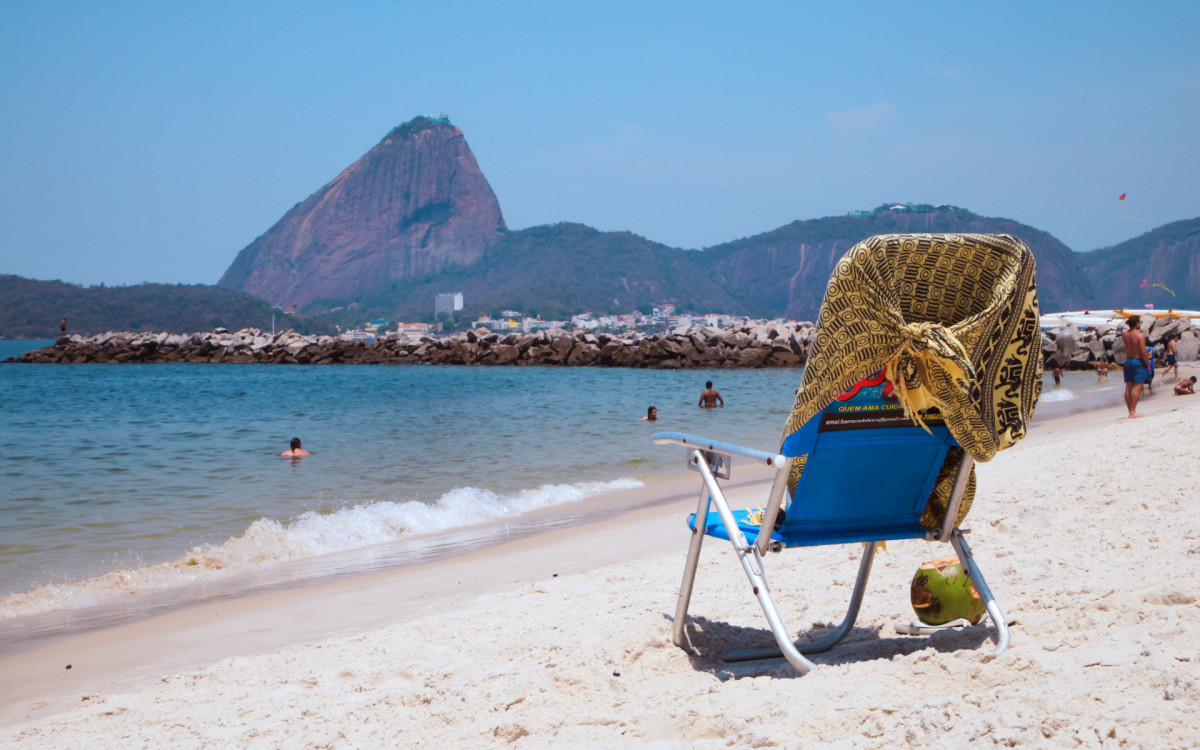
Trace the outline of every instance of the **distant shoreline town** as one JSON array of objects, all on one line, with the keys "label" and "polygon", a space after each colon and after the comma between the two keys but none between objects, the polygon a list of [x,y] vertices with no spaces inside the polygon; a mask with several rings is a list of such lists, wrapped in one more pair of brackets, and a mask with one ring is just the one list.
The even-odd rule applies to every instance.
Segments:
[{"label": "distant shoreline town", "polygon": [[[250,327],[232,333],[222,326],[205,333],[183,334],[112,331],[92,336],[62,336],[54,344],[5,361],[23,363],[158,363],[165,362],[257,364],[395,364],[587,366],[674,369],[713,367],[793,367],[805,364],[815,336],[815,324],[809,321],[765,320],[726,314],[680,314],[670,302],[618,315],[577,314],[566,320],[547,320],[509,309],[468,322],[454,319],[464,306],[462,293],[436,295],[436,323],[393,323],[379,318],[337,335],[303,335],[292,330],[264,332]],[[1044,367],[1058,370],[1106,369],[1124,362],[1123,324],[1112,318],[1064,313],[1043,315],[1041,341]],[[1147,345],[1155,360],[1166,363],[1166,342],[1174,339],[1182,362],[1200,358],[1200,337],[1189,316],[1148,312]],[[463,326],[463,330],[444,332],[446,322]]]},{"label": "distant shoreline town", "polygon": [[[638,331],[645,333],[662,332],[691,327],[731,328],[738,326],[758,326],[770,324],[813,325],[809,322],[755,319],[748,316],[719,313],[709,314],[694,314],[678,313],[674,304],[662,303],[651,306],[649,313],[636,310],[622,314],[599,315],[588,312],[575,315],[565,320],[543,320],[540,315],[531,316],[516,310],[501,310],[492,315],[484,315],[464,326],[474,329],[486,328],[490,332],[527,334],[538,331],[556,329],[571,331],[601,332],[622,334]],[[358,328],[341,332],[343,338],[369,341],[393,331],[403,335],[436,335],[445,333],[446,324],[452,322],[463,306],[463,295],[459,293],[437,295],[435,302],[435,323],[409,323],[375,319],[365,322]]]}]

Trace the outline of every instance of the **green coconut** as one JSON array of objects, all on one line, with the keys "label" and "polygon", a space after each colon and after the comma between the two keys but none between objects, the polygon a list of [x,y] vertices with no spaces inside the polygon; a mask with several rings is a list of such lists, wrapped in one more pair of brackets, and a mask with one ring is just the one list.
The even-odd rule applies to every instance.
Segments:
[{"label": "green coconut", "polygon": [[911,601],[918,618],[927,625],[941,625],[961,618],[975,624],[981,620],[986,611],[985,605],[956,556],[948,556],[922,564],[914,576],[911,585]]}]

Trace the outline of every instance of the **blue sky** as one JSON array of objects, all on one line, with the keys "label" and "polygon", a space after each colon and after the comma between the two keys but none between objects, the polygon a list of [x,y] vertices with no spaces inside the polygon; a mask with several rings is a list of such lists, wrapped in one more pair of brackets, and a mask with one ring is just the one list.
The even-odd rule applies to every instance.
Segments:
[{"label": "blue sky", "polygon": [[672,246],[699,248],[773,229],[783,224],[896,202],[949,203],[1043,228],[1079,252],[1115,244],[1170,222],[1200,216],[1200,10],[1195,2],[863,3],[563,3],[53,2],[6,2],[0,10],[0,273],[86,284],[215,283],[240,249],[378,142],[393,127],[420,114],[445,113],[463,130],[513,229],[565,220],[632,232]]}]

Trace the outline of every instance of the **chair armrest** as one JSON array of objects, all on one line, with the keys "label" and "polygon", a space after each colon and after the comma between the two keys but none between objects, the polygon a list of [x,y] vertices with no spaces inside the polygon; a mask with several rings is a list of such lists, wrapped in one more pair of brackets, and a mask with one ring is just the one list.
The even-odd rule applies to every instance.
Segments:
[{"label": "chair armrest", "polygon": [[786,461],[785,457],[777,453],[769,453],[702,437],[678,432],[663,432],[652,435],[653,442],[658,445],[675,444],[694,449],[721,454],[739,456],[767,466],[778,467]]}]

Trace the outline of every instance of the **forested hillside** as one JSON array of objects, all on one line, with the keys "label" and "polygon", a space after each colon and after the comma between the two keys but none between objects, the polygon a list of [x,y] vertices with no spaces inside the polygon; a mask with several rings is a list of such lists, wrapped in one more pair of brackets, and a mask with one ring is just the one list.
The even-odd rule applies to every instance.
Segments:
[{"label": "forested hillside", "polygon": [[145,284],[113,287],[99,286],[84,287],[57,281],[38,281],[11,275],[0,275],[0,337],[15,339],[56,338],[59,334],[59,320],[65,316],[68,321],[68,334],[94,334],[110,330],[187,332],[208,331],[220,326],[233,330],[248,327],[271,331],[273,310],[277,329],[293,328],[302,333],[320,333],[332,330],[324,321],[283,314],[265,301],[247,294],[205,285]]},{"label": "forested hillside", "polygon": [[[664,301],[673,301],[682,310],[741,313],[748,308],[742,299],[709,278],[697,263],[702,253],[671,248],[627,232],[602,232],[579,224],[562,223],[509,232],[472,265],[440,273],[418,282],[396,283],[382,293],[358,298],[357,318],[397,316],[407,320],[432,318],[434,296],[439,293],[463,292],[464,313],[468,319],[503,309],[512,309],[558,319],[580,312],[622,313]],[[348,306],[354,299],[321,299],[306,307],[303,312],[326,314],[332,308]],[[341,311],[334,311],[329,319],[336,320]]]},{"label": "forested hillside", "polygon": [[1168,224],[1115,246],[1076,255],[1095,290],[1093,306],[1103,308],[1151,304],[1158,308],[1200,309],[1200,218]]}]

